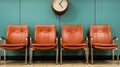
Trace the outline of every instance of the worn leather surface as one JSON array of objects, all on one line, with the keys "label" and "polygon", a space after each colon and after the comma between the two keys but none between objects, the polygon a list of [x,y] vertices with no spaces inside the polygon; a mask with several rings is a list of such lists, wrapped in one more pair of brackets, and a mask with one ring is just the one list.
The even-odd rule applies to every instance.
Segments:
[{"label": "worn leather surface", "polygon": [[64,49],[73,50],[82,50],[80,49],[86,48],[86,46],[76,47],[72,47],[64,46],[63,44]]},{"label": "worn leather surface", "polygon": [[109,47],[117,47],[117,44],[110,44],[98,43],[94,43],[93,46],[98,46]]},{"label": "worn leather surface", "polygon": [[86,46],[86,44],[84,43],[80,43],[82,44],[63,44],[64,46],[71,47],[79,47]]},{"label": "worn leather surface", "polygon": [[111,33],[110,25],[91,25],[90,28],[90,36],[93,38],[91,44],[92,42],[93,47],[97,49],[106,50],[108,50],[113,49],[117,47],[117,44],[113,44],[112,42],[112,38]]},{"label": "worn leather surface", "polygon": [[7,31],[7,35],[6,39],[7,37],[6,43],[9,44],[13,44],[26,43],[26,37],[28,37],[28,26],[26,25],[8,25]]},{"label": "worn leather surface", "polygon": [[6,44],[2,44],[1,47],[6,50],[14,50],[23,49],[26,45],[26,37],[28,37],[28,25],[8,25],[7,30],[6,40]]},{"label": "worn leather surface", "polygon": [[5,50],[22,50],[26,48],[24,47],[21,46],[17,47],[1,47]]},{"label": "worn leather surface", "polygon": [[16,44],[18,45],[14,44],[1,44],[2,47],[17,47],[22,46],[22,47],[27,45],[23,44]]},{"label": "worn leather surface", "polygon": [[33,36],[35,36],[34,40],[34,44],[32,44],[32,48],[38,49],[42,50],[43,48],[43,50],[52,49],[56,47],[56,26],[54,25],[36,25],[35,28],[35,35]]},{"label": "worn leather surface", "polygon": [[86,47],[86,44],[84,42],[83,32],[83,28],[82,25],[63,25],[62,28],[62,44],[63,48],[74,50],[77,49],[75,50],[81,49]]},{"label": "worn leather surface", "polygon": [[50,47],[34,47],[36,46],[32,47],[34,46],[31,47],[37,50],[50,50],[56,48],[56,46],[52,47],[54,46]]},{"label": "worn leather surface", "polygon": [[56,44],[32,44],[33,47],[52,47],[56,46]]},{"label": "worn leather surface", "polygon": [[115,47],[111,46],[113,47],[108,47],[98,46],[94,46],[95,49],[104,50],[111,50],[117,48]]}]

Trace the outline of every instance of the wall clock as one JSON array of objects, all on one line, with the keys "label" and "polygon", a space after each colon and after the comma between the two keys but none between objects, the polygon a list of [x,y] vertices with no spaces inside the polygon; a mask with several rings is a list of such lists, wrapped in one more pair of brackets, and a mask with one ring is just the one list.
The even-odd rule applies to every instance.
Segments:
[{"label": "wall clock", "polygon": [[51,6],[53,10],[56,14],[61,15],[65,13],[67,11],[68,7],[68,0],[52,0],[52,5]]}]

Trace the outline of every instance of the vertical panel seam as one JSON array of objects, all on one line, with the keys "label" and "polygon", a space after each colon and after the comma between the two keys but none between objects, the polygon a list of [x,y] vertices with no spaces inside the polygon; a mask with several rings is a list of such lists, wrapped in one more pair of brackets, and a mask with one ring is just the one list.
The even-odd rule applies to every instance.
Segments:
[{"label": "vertical panel seam", "polygon": [[19,25],[21,25],[21,0],[19,0]]},{"label": "vertical panel seam", "polygon": [[58,34],[59,38],[61,36],[60,31],[60,15],[59,18],[59,36]]},{"label": "vertical panel seam", "polygon": [[96,0],[94,0],[94,24],[96,24]]}]

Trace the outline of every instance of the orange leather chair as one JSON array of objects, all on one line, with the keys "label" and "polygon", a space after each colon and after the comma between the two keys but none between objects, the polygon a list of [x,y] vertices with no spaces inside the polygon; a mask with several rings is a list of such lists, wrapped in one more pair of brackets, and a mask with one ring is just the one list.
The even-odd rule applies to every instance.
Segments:
[{"label": "orange leather chair", "polygon": [[118,51],[117,52],[117,59],[119,64],[119,58],[118,45],[118,37],[114,37],[112,38],[111,32],[110,25],[90,25],[90,36],[91,50],[91,62],[93,65],[93,49],[104,50],[112,50],[112,56],[114,61],[114,50]]},{"label": "orange leather chair", "polygon": [[88,48],[88,44],[87,46],[88,42],[88,38],[86,36],[86,43],[85,41],[83,33],[83,29],[82,25],[63,25],[62,28],[62,34],[61,43],[60,56],[60,64],[62,64],[62,51],[63,49],[72,50],[80,50],[84,49],[85,50],[86,58],[86,62],[88,65],[88,55],[89,53]]},{"label": "orange leather chair", "polygon": [[56,26],[54,25],[36,25],[35,28],[34,41],[32,44],[32,38],[30,38],[31,43],[30,50],[30,65],[32,62],[32,51],[35,50],[51,50],[56,48],[56,65],[58,62],[58,48],[57,43],[58,45],[58,39],[56,37]]},{"label": "orange leather chair", "polygon": [[25,65],[27,62],[27,52],[28,38],[28,25],[8,25],[7,30],[6,34],[7,33],[6,38],[4,37],[0,37],[0,40],[4,39],[2,40],[4,40],[4,44],[1,44],[0,46],[3,50],[4,48],[4,62],[6,65],[6,51],[9,50],[25,50]]}]

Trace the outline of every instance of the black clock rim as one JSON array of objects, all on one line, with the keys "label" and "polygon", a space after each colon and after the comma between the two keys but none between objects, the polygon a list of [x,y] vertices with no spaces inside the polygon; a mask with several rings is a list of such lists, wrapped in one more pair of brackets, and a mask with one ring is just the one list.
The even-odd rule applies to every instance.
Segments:
[{"label": "black clock rim", "polygon": [[65,9],[62,11],[56,11],[58,10],[54,9],[53,4],[53,0],[51,6],[53,11],[55,11],[53,12],[59,15],[62,15],[67,11],[69,6],[68,1],[68,0],[67,1],[67,5],[66,9]]}]

